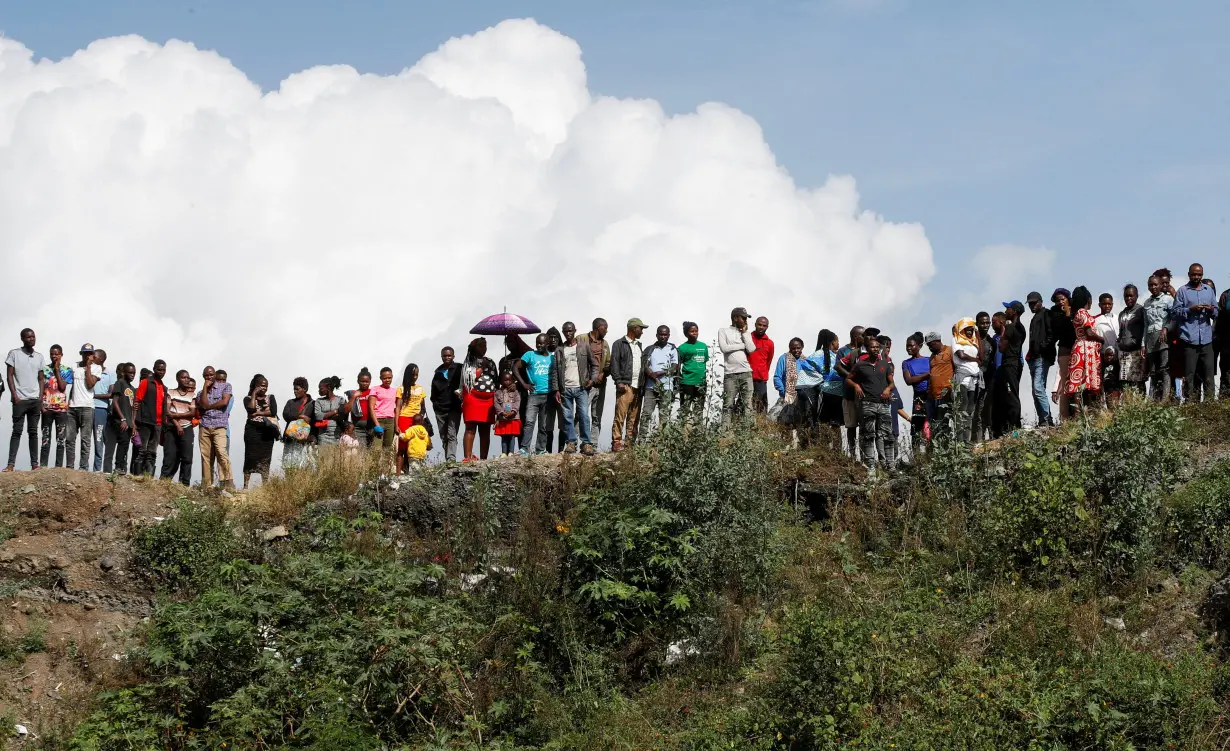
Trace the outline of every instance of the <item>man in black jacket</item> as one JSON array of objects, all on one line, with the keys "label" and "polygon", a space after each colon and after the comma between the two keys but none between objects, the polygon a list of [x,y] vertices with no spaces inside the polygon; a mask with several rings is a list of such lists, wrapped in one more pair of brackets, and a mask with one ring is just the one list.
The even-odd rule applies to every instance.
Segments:
[{"label": "man in black jacket", "polygon": [[1049,316],[1040,293],[1034,291],[1029,293],[1026,301],[1033,315],[1029,324],[1026,363],[1030,372],[1034,405],[1039,425],[1053,425],[1047,391],[1047,380],[1050,368],[1055,364],[1056,349]]},{"label": "man in black jacket", "polygon": [[441,365],[435,370],[431,383],[430,397],[443,450],[445,461],[454,461],[458,442],[458,433],[462,412],[461,387],[462,367],[455,363],[455,353],[452,347],[445,346],[441,351]]}]

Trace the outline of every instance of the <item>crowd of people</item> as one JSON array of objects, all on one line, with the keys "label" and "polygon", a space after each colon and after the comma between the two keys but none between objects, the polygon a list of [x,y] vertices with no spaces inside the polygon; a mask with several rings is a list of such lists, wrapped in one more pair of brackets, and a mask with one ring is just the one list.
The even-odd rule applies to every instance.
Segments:
[{"label": "crowd of people", "polygon": [[[406,365],[396,386],[392,367],[381,368],[377,385],[366,367],[348,391],[336,375],[320,380],[314,397],[306,377],[293,379],[293,396],[280,407],[263,375],[252,376],[245,397],[243,485],[255,475],[268,479],[275,444],[283,444],[282,466],[290,470],[311,463],[316,445],[385,449],[394,457],[389,468],[400,472],[423,460],[437,439],[447,461],[490,458],[492,433],[500,438],[499,454],[595,453],[608,396],[614,396],[610,449],[618,452],[668,419],[703,420],[710,399],[725,423],[761,414],[805,445],[820,441],[844,448],[871,468],[895,469],[900,425],[907,422],[915,452],[938,438],[977,443],[1022,428],[1020,384],[1026,369],[1039,425],[1054,425],[1088,409],[1113,408],[1128,390],[1157,399],[1212,400],[1220,357],[1220,396],[1230,398],[1230,329],[1226,293],[1219,295],[1200,264],[1191,265],[1187,283],[1174,289],[1167,268],[1150,275],[1144,301],[1133,283],[1122,287],[1120,312],[1111,292],[1094,297],[1085,286],[1054,289],[1048,308],[1040,292],[954,323],[949,341],[937,331],[909,335],[898,376],[890,337],[873,327],[854,326],[844,344],[832,330],[821,330],[811,354],[797,336],[777,355],[766,316],[752,320],[745,308],[731,310],[730,325],[716,331],[715,352],[701,339],[697,322],[682,322],[683,342],[674,345],[669,325],[655,327],[653,342],[643,343],[644,321],[628,319],[623,336],[608,342],[608,323],[599,317],[581,336],[571,321],[536,336],[532,346],[516,333],[504,337],[508,354],[497,362],[488,357],[486,338],[473,339],[460,363],[453,348],[445,346],[425,388],[417,364]],[[82,344],[75,363],[65,364],[60,344],[39,353],[35,331],[27,329],[7,356],[5,385],[10,394],[14,424],[6,472],[14,470],[24,425],[32,469],[52,466],[73,468],[80,447],[79,469],[160,476],[190,484],[194,457],[199,453],[202,485],[234,486],[230,457],[230,421],[234,392],[225,371],[207,365],[199,383],[184,369],[167,385],[163,359],[140,371],[129,361],[108,369],[105,350]],[[1049,373],[1058,368],[1058,388],[1048,393]],[[779,395],[770,407],[769,384]]]}]

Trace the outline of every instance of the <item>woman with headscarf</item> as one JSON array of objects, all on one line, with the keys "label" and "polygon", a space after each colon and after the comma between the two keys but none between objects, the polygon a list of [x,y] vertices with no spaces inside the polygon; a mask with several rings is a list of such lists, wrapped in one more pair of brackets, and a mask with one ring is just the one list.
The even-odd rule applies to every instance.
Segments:
[{"label": "woman with headscarf", "polygon": [[1090,311],[1093,301],[1092,295],[1086,287],[1080,286],[1073,290],[1071,305],[1073,310],[1072,321],[1076,339],[1072,349],[1064,391],[1070,399],[1076,397],[1078,406],[1084,407],[1087,400],[1091,403],[1100,397],[1102,389],[1102,372],[1101,353],[1104,340],[1097,330],[1096,323]]},{"label": "woman with headscarf", "polygon": [[474,459],[473,451],[475,436],[480,438],[480,457],[485,461],[489,456],[491,428],[495,418],[494,407],[494,396],[499,372],[494,362],[486,356],[488,343],[483,336],[470,341],[462,371],[462,409],[465,428],[463,439],[463,463]]},{"label": "woman with headscarf", "polygon": [[[310,458],[309,448],[312,442],[311,429],[311,414],[312,400],[308,392],[309,383],[305,377],[295,377],[293,384],[294,397],[285,404],[282,413],[285,424],[283,439],[283,467],[287,469],[297,469],[305,466]],[[305,424],[306,430],[295,432]]]},{"label": "woman with headscarf", "polygon": [[250,382],[249,393],[243,400],[243,405],[247,414],[244,430],[243,488],[248,490],[251,475],[255,473],[261,477],[263,483],[267,481],[271,462],[274,444],[281,433],[275,417],[278,415],[276,398],[268,393],[268,381],[262,374],[255,374]]},{"label": "woman with headscarf", "polygon": [[1072,317],[1071,292],[1065,288],[1056,288],[1051,296],[1052,306],[1049,312],[1051,329],[1057,348],[1057,356],[1056,361],[1058,368],[1057,390],[1052,393],[1052,400],[1058,404],[1057,422],[1061,422],[1070,416],[1070,402],[1065,385],[1068,381],[1071,354],[1076,338]]},{"label": "woman with headscarf", "polygon": [[970,443],[974,415],[983,385],[981,364],[983,340],[978,331],[975,319],[966,317],[959,320],[953,327],[954,340],[953,355],[954,377],[954,427],[956,440],[965,443]]}]

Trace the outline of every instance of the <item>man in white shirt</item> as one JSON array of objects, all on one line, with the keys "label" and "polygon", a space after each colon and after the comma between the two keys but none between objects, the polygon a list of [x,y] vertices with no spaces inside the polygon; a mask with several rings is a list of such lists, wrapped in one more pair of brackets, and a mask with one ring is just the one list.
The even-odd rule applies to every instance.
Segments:
[{"label": "man in white shirt", "polygon": [[730,424],[736,412],[741,415],[750,413],[753,394],[753,381],[751,367],[748,360],[748,355],[756,350],[756,344],[752,337],[748,325],[749,314],[745,308],[737,307],[731,311],[731,326],[719,329],[717,342],[724,359],[725,368],[723,398],[723,424]]},{"label": "man in white shirt", "polygon": [[94,387],[102,373],[102,368],[93,361],[95,351],[93,345],[86,343],[80,349],[81,360],[73,369],[73,381],[69,401],[69,418],[65,436],[66,456],[65,468],[72,468],[75,456],[75,444],[78,433],[80,434],[80,470],[87,471],[91,465],[94,415]]},{"label": "man in white shirt", "polygon": [[1117,316],[1112,313],[1115,302],[1113,295],[1109,293],[1102,293],[1099,297],[1099,303],[1100,314],[1095,317],[1095,331],[1104,337],[1104,346],[1109,346],[1118,354],[1119,350],[1118,343],[1119,324]]},{"label": "man in white shirt", "polygon": [[20,333],[22,347],[10,350],[6,357],[6,380],[13,408],[13,428],[6,472],[14,470],[17,452],[20,445],[21,427],[24,418],[27,424],[31,469],[37,468],[39,443],[38,428],[41,415],[41,398],[44,382],[45,359],[42,354],[35,351],[36,335],[32,329],[26,328]]}]

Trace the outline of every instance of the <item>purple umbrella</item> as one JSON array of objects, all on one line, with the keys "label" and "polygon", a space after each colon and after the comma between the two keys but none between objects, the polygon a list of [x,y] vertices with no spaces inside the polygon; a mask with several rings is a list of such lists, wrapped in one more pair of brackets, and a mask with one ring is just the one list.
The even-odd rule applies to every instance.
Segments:
[{"label": "purple umbrella", "polygon": [[523,334],[532,333],[540,333],[541,329],[529,319],[520,315],[504,312],[491,315],[483,319],[470,330],[470,334],[491,335]]}]

